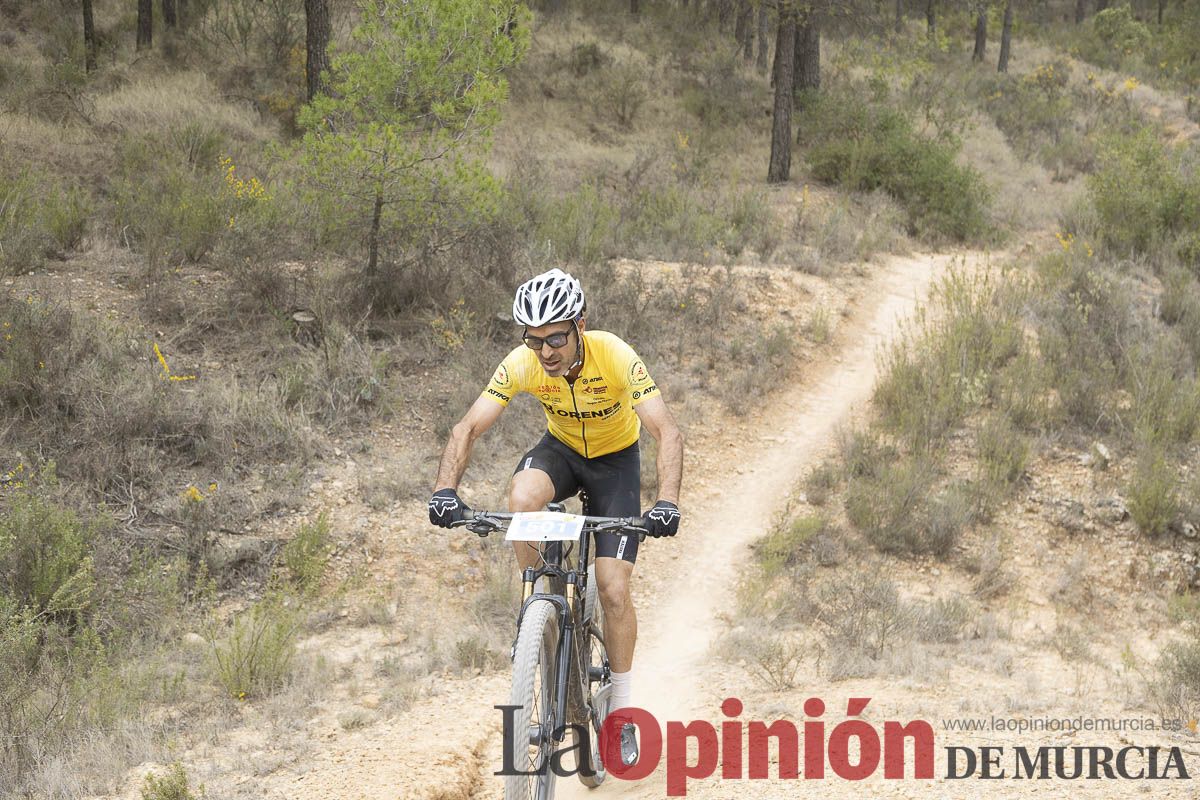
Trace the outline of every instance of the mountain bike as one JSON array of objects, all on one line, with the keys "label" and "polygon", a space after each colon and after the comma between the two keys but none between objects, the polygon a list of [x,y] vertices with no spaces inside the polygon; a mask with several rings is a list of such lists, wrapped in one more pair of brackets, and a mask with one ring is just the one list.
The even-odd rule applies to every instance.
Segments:
[{"label": "mountain bike", "polygon": [[575,774],[584,785],[595,789],[607,775],[600,754],[600,729],[611,707],[612,686],[603,636],[602,614],[591,556],[592,534],[610,532],[646,536],[646,529],[640,517],[619,518],[586,516],[586,498],[583,515],[568,515],[561,504],[550,504],[545,512],[522,513],[474,512],[472,518],[456,524],[483,536],[504,530],[510,539],[515,529],[542,531],[542,538],[514,540],[537,542],[541,563],[523,570],[522,604],[517,620],[517,634],[513,647],[513,680],[504,729],[505,800],[552,800],[560,760],[554,756],[571,731],[577,761]]}]

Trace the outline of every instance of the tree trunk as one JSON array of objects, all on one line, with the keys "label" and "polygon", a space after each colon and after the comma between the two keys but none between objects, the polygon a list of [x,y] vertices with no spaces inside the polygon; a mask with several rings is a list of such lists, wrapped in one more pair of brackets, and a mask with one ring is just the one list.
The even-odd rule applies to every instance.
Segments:
[{"label": "tree trunk", "polygon": [[936,33],[936,8],[935,4],[936,0],[926,0],[926,6],[925,10],[927,23],[927,36],[932,39]]},{"label": "tree trunk", "polygon": [[727,27],[728,22],[731,15],[731,10],[732,0],[717,0],[717,13],[718,31],[724,33]]},{"label": "tree trunk", "polygon": [[768,61],[769,37],[769,17],[765,0],[759,0],[757,27],[758,49],[757,47],[756,67],[758,72],[763,75],[767,73]]},{"label": "tree trunk", "polygon": [[894,30],[896,34],[901,33],[903,24],[903,0],[895,0],[895,11]]},{"label": "tree trunk", "polygon": [[163,17],[163,23],[166,28],[173,28],[177,25],[176,4],[176,0],[162,0],[161,4]]},{"label": "tree trunk", "polygon": [[1075,7],[1075,23],[1080,24],[1085,20],[1087,8],[1087,0],[1076,0]]},{"label": "tree trunk", "polygon": [[325,91],[323,74],[329,70],[328,46],[331,34],[331,24],[328,0],[305,0],[306,30],[306,65],[307,97],[310,102],[316,95]]},{"label": "tree trunk", "polygon": [[1001,39],[1000,50],[998,65],[998,72],[1007,73],[1010,56],[1011,46],[1011,34],[1013,11],[1013,0],[1006,0]]},{"label": "tree trunk", "polygon": [[803,21],[798,22],[795,43],[794,67],[795,77],[793,90],[795,96],[807,90],[820,91],[820,33],[818,22],[811,10],[804,15]]},{"label": "tree trunk", "polygon": [[754,60],[755,22],[754,16],[755,12],[754,5],[748,0],[744,0],[745,27],[743,45],[743,61],[748,64]]},{"label": "tree trunk", "polygon": [[86,72],[91,73],[97,69],[97,46],[95,34],[93,10],[93,0],[82,0],[83,24],[83,29],[85,44],[85,66]]},{"label": "tree trunk", "polygon": [[153,0],[138,0],[136,49],[140,51],[152,47],[153,18]]},{"label": "tree trunk", "polygon": [[373,210],[372,224],[368,236],[368,261],[366,272],[368,280],[373,282],[377,274],[379,246],[379,239],[383,202],[382,190],[377,189]]},{"label": "tree trunk", "polygon": [[740,48],[743,44],[747,27],[747,18],[746,13],[748,10],[748,0],[736,0],[736,8],[734,38]]},{"label": "tree trunk", "polygon": [[1107,9],[1109,5],[1108,0],[1096,0],[1096,13],[1102,12]]},{"label": "tree trunk", "polygon": [[1158,0],[1157,5],[1157,23],[1160,27],[1163,23],[1163,19],[1166,5],[1167,5],[1167,0]]},{"label": "tree trunk", "polygon": [[639,15],[640,13],[639,0],[630,0],[630,5],[629,10],[631,15]]},{"label": "tree trunk", "polygon": [[981,3],[978,9],[975,30],[975,42],[972,60],[975,62],[982,62],[986,56],[987,33],[987,7],[986,3]]},{"label": "tree trunk", "polygon": [[793,83],[796,28],[795,11],[786,8],[780,10],[780,18],[776,40],[776,49],[774,61],[774,100],[771,150],[767,181],[773,183],[787,182],[790,173],[792,90]]}]

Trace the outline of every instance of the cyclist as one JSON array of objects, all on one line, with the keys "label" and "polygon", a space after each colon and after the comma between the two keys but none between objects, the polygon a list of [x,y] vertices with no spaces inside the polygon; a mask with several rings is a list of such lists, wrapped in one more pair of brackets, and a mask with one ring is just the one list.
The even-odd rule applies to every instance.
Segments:
[{"label": "cyclist", "polygon": [[[590,515],[619,517],[639,515],[640,488],[639,432],[643,424],[658,442],[657,471],[660,498],[644,515],[650,536],[675,536],[680,520],[678,502],[682,473],[683,437],[647,369],[631,347],[612,333],[587,330],[586,302],[578,280],[556,268],[522,283],[514,295],[513,320],[523,326],[522,343],[504,358],[481,395],[453,429],[441,460],[435,490],[429,504],[430,522],[443,528],[472,514],[456,493],[475,441],[493,425],[514,395],[523,391],[538,397],[546,414],[548,431],[519,461],[508,489],[510,511],[535,511],[576,494],[581,489],[587,492]],[[604,636],[612,674],[613,710],[631,707],[632,670],[637,624],[629,588],[639,545],[637,536],[612,533],[595,535],[595,572],[604,615]],[[634,724],[621,723],[620,751],[607,756],[631,765],[638,758]],[[513,543],[520,569],[535,565],[539,552],[531,543]]]}]

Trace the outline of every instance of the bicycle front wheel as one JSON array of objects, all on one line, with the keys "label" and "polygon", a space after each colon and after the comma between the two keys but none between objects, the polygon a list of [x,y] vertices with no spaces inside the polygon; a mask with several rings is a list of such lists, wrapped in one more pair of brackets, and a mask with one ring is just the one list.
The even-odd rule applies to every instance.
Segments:
[{"label": "bicycle front wheel", "polygon": [[[606,773],[599,747],[599,729],[612,707],[612,684],[607,678],[594,682],[589,678],[586,685],[590,686],[590,697],[587,703],[588,714],[580,721],[584,725],[588,740],[585,747],[580,747],[579,752],[585,753],[589,762],[577,772],[580,781],[586,788],[593,789],[604,783]],[[607,658],[603,641],[603,611],[598,598],[598,587],[595,577],[595,564],[589,566],[589,577],[585,607],[587,611],[583,624],[589,626],[589,635],[580,639],[587,642],[587,653],[583,655],[586,660],[581,666],[586,675],[591,669],[604,670],[607,666]]]},{"label": "bicycle front wheel", "polygon": [[549,765],[557,744],[553,737],[556,660],[559,632],[557,606],[548,600],[534,600],[526,609],[520,625],[515,652],[510,705],[517,706],[513,724],[506,734],[509,738],[505,745],[513,755],[513,764],[521,774],[505,776],[505,800],[553,800],[555,775]]}]

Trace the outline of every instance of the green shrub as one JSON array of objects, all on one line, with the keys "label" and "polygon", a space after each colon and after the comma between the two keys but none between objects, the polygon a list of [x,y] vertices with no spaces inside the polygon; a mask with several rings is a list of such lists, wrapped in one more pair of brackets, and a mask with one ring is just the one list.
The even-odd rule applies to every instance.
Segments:
[{"label": "green shrub", "polygon": [[1168,644],[1164,649],[1155,666],[1155,674],[1151,682],[1150,694],[1163,718],[1195,719],[1200,712],[1200,628],[1193,628],[1186,640]]},{"label": "green shrub", "polygon": [[1103,430],[1117,426],[1120,417],[1116,392],[1121,386],[1120,368],[1127,360],[1127,346],[1137,340],[1139,323],[1135,318],[1134,289],[1125,278],[1099,266],[1095,260],[1072,244],[1070,250],[1044,259],[1038,265],[1042,282],[1036,297],[1036,327],[1039,347],[1057,396],[1059,409],[1067,422],[1087,430]]},{"label": "green shrub", "polygon": [[757,557],[765,572],[769,575],[777,573],[802,561],[806,555],[805,549],[817,535],[828,532],[830,526],[828,520],[817,516],[805,516],[789,520],[785,519],[779,521],[765,537],[755,543],[754,548]]},{"label": "green shrub", "polygon": [[79,187],[70,186],[32,167],[0,163],[0,276],[37,269],[48,256],[61,256],[78,248],[82,241],[91,207],[90,196]]},{"label": "green shrub", "polygon": [[300,626],[297,606],[278,594],[271,594],[234,618],[224,633],[216,626],[211,626],[207,637],[210,644],[214,677],[230,697],[241,699],[266,695],[282,687],[290,677],[296,650],[296,637]]},{"label": "green shrub", "polygon": [[597,88],[595,93],[599,101],[599,107],[609,112],[619,125],[630,129],[641,108],[650,96],[649,86],[645,75],[646,67],[634,64],[618,64],[611,68],[596,73]]},{"label": "green shrub", "polygon": [[[30,609],[35,615],[74,624],[84,619],[91,609],[95,585],[93,555],[94,541],[100,530],[99,523],[86,523],[72,511],[54,503],[25,485],[23,465],[12,471],[2,498],[4,511],[0,516],[0,593],[13,601],[17,608]],[[52,464],[48,473],[34,478],[36,482],[54,481]]]},{"label": "green shrub", "polygon": [[1149,28],[1135,18],[1129,4],[1107,8],[1097,13],[1091,20],[1092,28],[1102,44],[1117,54],[1128,55],[1142,51],[1151,38]]},{"label": "green shrub", "polygon": [[206,796],[203,785],[199,789],[197,795],[191,791],[186,771],[181,762],[176,761],[170,765],[163,776],[157,777],[151,773],[146,775],[140,791],[142,800],[198,800]]},{"label": "green shrub", "polygon": [[974,169],[956,164],[956,149],[950,142],[927,139],[917,134],[910,120],[900,112],[842,95],[830,94],[821,97],[801,119],[800,138],[811,145],[806,157],[815,178],[857,191],[885,190],[906,209],[910,231],[924,237],[944,237],[961,241],[977,238],[986,232],[985,214],[990,196],[981,176]]},{"label": "green shrub", "polygon": [[870,477],[850,478],[845,498],[845,506],[848,520],[880,551],[891,553],[914,553],[937,552],[944,546],[944,542],[931,540],[924,524],[925,505],[935,477],[932,466],[929,462],[902,459],[878,465],[876,474]]},{"label": "green shrub", "polygon": [[330,551],[329,521],[328,512],[322,511],[314,522],[303,524],[295,536],[284,545],[280,556],[292,579],[301,589],[310,590],[316,587],[323,575],[328,562]]},{"label": "green shrub", "polygon": [[991,377],[1022,352],[1023,342],[1019,316],[1020,296],[1017,285],[988,275],[974,276],[955,270],[937,286],[936,301],[939,311],[934,319],[923,315],[915,326],[904,333],[881,359],[883,375],[876,386],[874,398],[880,410],[882,424],[916,450],[934,449],[970,409],[979,407],[987,397]]},{"label": "green shrub", "polygon": [[566,68],[576,77],[581,78],[605,66],[609,59],[603,52],[597,42],[592,41],[573,45],[566,59]]},{"label": "green shrub", "polygon": [[1183,163],[1179,154],[1163,144],[1154,129],[1146,128],[1133,134],[1112,136],[1105,141],[1099,159],[1099,168],[1088,180],[1088,194],[1100,220],[1100,230],[1106,244],[1124,253],[1150,253],[1164,247],[1191,253],[1190,236],[1200,225],[1200,177]]},{"label": "green shrub", "polygon": [[1071,126],[1072,99],[1068,91],[1070,65],[1065,59],[1060,59],[1040,65],[1023,76],[997,74],[985,87],[985,107],[1007,139],[1021,155],[1027,158],[1037,155],[1043,147],[1058,145]]},{"label": "green shrub", "polygon": [[1160,536],[1166,533],[1169,526],[1177,517],[1181,507],[1177,484],[1177,471],[1168,461],[1165,451],[1160,444],[1148,443],[1142,448],[1127,490],[1128,506],[1132,518],[1141,532],[1149,536]]},{"label": "green shrub", "polygon": [[244,175],[230,156],[224,154],[225,140],[214,128],[194,121],[180,128],[170,129],[157,136],[127,136],[118,147],[118,176],[114,183],[114,224],[121,239],[141,247],[156,259],[199,261],[230,239],[244,250],[247,242],[275,232],[280,222],[272,196],[257,178]]},{"label": "green shrub", "polygon": [[833,490],[837,487],[839,476],[832,462],[826,461],[812,470],[805,479],[805,492],[807,501],[812,505],[821,506],[825,504]]},{"label": "green shrub", "polygon": [[1006,486],[1016,482],[1024,472],[1029,453],[1028,443],[1005,416],[994,415],[987,418],[979,430],[977,440],[982,480],[995,485]]}]

